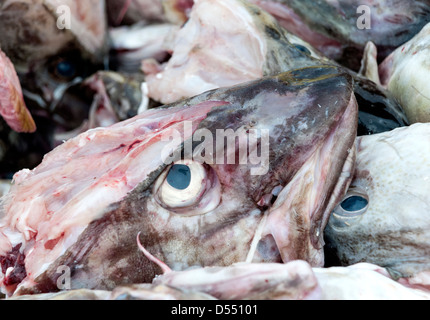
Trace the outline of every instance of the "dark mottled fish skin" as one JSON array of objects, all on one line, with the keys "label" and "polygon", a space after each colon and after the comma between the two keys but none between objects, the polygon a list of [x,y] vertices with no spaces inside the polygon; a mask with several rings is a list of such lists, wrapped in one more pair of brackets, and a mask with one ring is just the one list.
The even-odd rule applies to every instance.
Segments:
[{"label": "dark mottled fish skin", "polygon": [[357,76],[355,78],[355,95],[360,108],[359,113],[358,136],[368,135],[381,133],[393,130],[400,127],[404,127],[410,125],[403,109],[390,92],[368,79]]},{"label": "dark mottled fish skin", "polygon": [[[374,1],[341,0],[337,1],[289,0],[271,0],[285,5],[294,10],[312,30],[316,33],[314,41],[318,41],[318,33],[336,41],[342,49],[340,55],[331,57],[341,63],[355,70],[359,69],[362,52],[368,40],[376,44],[380,53],[379,59],[381,61],[402,44],[408,41],[419,32],[430,19],[430,0],[400,1],[396,0]],[[357,21],[361,14],[356,13],[359,5],[367,5],[371,11],[373,23],[370,30],[360,30],[357,26]]]},{"label": "dark mottled fish skin", "polygon": [[[340,179],[343,164],[354,145],[358,110],[353,97],[351,77],[338,68],[327,66],[303,69],[238,86],[211,91],[190,99],[166,107],[171,108],[182,104],[195,105],[205,101],[227,101],[228,105],[214,108],[200,124],[200,128],[205,128],[214,133],[219,128],[236,130],[244,126],[270,127],[270,174],[262,176],[251,176],[249,165],[212,165],[223,187],[223,199],[218,207],[208,215],[201,216],[197,227],[195,217],[179,216],[169,212],[167,221],[160,217],[160,207],[154,198],[153,185],[167,166],[163,164],[121,201],[110,206],[101,218],[91,223],[72,247],[35,280],[36,284],[28,288],[22,287],[16,295],[56,291],[58,277],[57,268],[64,264],[71,268],[72,288],[110,289],[123,284],[149,282],[162,271],[138,250],[135,236],[141,232],[140,240],[145,248],[173,269],[179,270],[192,266],[224,266],[246,260],[253,237],[267,207],[259,207],[257,203],[263,194],[270,194],[275,186],[287,184],[328,135],[334,134],[337,142],[330,153],[336,160],[325,183],[325,196],[318,197],[321,202],[312,217],[296,217],[297,221],[302,220],[300,226],[292,225],[291,238],[300,233],[292,256],[318,264],[320,260],[311,251],[321,251],[322,232],[314,232],[324,227],[327,212],[335,199],[327,195],[340,188],[340,194],[334,195],[336,199],[342,197],[348,180]],[[297,214],[306,215],[306,196],[300,195],[300,199],[296,199]],[[307,119],[313,123],[307,129],[296,130],[295,126],[300,119]],[[275,255],[265,262],[280,261],[279,255]],[[240,237],[231,235],[233,229],[241,233]],[[303,103],[297,103],[297,99],[303,99]],[[342,126],[341,133],[335,128]],[[243,233],[245,224],[247,231]]]}]

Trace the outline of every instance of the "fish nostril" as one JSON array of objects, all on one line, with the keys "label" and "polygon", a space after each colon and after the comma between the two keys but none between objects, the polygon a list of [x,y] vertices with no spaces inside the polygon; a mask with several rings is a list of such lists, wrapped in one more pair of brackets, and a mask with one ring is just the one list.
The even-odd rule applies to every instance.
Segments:
[{"label": "fish nostril", "polygon": [[277,245],[275,240],[273,236],[269,234],[262,238],[259,242],[257,246],[257,251],[262,261],[269,262],[278,262],[278,263],[282,262],[282,259]]},{"label": "fish nostril", "polygon": [[271,205],[274,205],[278,198],[278,196],[273,195],[271,201]]},{"label": "fish nostril", "polygon": [[284,187],[282,185],[278,185],[280,186],[275,187],[272,191],[271,205],[274,205],[278,198],[278,197],[282,191]]},{"label": "fish nostril", "polygon": [[267,207],[273,205],[277,200],[279,195],[283,189],[283,186],[279,185],[272,190],[271,194],[267,194],[262,197],[258,202],[257,205],[261,207]]}]

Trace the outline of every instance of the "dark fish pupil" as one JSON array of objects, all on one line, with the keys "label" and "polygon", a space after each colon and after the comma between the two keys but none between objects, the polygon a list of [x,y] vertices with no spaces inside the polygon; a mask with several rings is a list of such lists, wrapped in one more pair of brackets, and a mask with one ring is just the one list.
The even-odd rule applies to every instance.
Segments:
[{"label": "dark fish pupil", "polygon": [[358,211],[363,209],[368,205],[368,201],[364,198],[359,196],[353,196],[348,198],[341,203],[341,207],[346,211],[353,212]]},{"label": "dark fish pupil", "polygon": [[69,78],[74,76],[76,72],[76,68],[75,68],[74,64],[68,61],[62,61],[60,62],[59,62],[56,68],[57,69],[57,73],[61,76]]},{"label": "dark fish pupil", "polygon": [[167,182],[174,188],[180,190],[184,190],[188,188],[191,182],[191,172],[189,167],[185,165],[173,165],[168,174],[167,178]]},{"label": "dark fish pupil", "polygon": [[308,48],[307,48],[304,46],[298,44],[294,44],[295,47],[300,51],[306,54],[311,55],[311,53]]}]

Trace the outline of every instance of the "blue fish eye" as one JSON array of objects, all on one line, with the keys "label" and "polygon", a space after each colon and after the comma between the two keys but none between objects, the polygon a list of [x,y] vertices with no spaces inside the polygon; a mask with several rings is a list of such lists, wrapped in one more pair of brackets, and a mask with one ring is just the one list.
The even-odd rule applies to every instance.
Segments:
[{"label": "blue fish eye", "polygon": [[56,67],[56,73],[60,76],[67,78],[71,78],[75,76],[76,72],[76,66],[74,63],[67,60],[63,60],[57,64]]},{"label": "blue fish eye", "polygon": [[167,181],[169,185],[176,189],[180,190],[184,190],[188,188],[190,186],[191,182],[191,171],[189,166],[177,164],[172,166],[167,176]]},{"label": "blue fish eye", "polygon": [[351,196],[343,201],[341,204],[342,209],[343,209],[348,212],[354,212],[359,211],[365,209],[368,205],[368,200],[362,197],[358,196]]},{"label": "blue fish eye", "polygon": [[302,45],[297,44],[293,44],[298,50],[308,55],[311,55],[311,53],[309,49]]}]

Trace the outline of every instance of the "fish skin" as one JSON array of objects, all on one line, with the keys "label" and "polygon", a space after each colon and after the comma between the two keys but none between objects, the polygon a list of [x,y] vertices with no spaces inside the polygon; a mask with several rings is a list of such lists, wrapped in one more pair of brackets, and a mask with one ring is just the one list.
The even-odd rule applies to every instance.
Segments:
[{"label": "fish skin", "polygon": [[378,266],[367,263],[360,263],[346,267],[316,268],[313,269],[316,278],[321,288],[322,294],[321,300],[355,300],[359,301],[366,300],[430,300],[430,291],[408,285],[391,277],[390,273],[385,269]]},{"label": "fish skin", "polygon": [[[107,47],[107,27],[105,21],[105,5],[103,0],[91,0],[79,3],[69,0],[1,0],[0,5],[0,28],[4,31],[0,36],[0,42],[3,50],[17,67],[18,71],[29,69],[35,61],[42,60],[62,52],[69,46],[77,45],[84,55],[90,56],[95,61],[103,60]],[[61,4],[69,7],[71,11],[71,29],[62,30],[57,27],[57,19],[60,15],[56,10]]]},{"label": "fish skin", "polygon": [[356,192],[370,200],[367,210],[355,216],[346,217],[333,213],[325,230],[328,255],[333,254],[331,263],[344,266],[362,262],[372,263],[388,269],[390,273],[398,278],[408,278],[429,270],[430,266],[429,254],[430,250],[428,230],[429,226],[428,211],[429,206],[428,195],[430,191],[429,176],[430,169],[429,160],[430,143],[428,138],[430,131],[429,123],[415,124],[409,127],[396,129],[391,132],[357,138],[357,164],[353,180],[347,195]]},{"label": "fish skin", "polygon": [[187,19],[194,2],[193,0],[106,0],[107,9],[109,24],[115,27],[121,25],[132,25],[138,23],[150,24],[153,23],[162,23],[167,22],[179,25],[185,23]]},{"label": "fish skin", "polygon": [[6,55],[0,50],[0,114],[11,128],[17,132],[31,133],[36,131],[36,125],[29,111],[26,106],[22,92],[21,86],[16,72],[12,63]]},{"label": "fish skin", "polygon": [[[301,37],[329,57],[358,72],[362,52],[367,42],[371,41],[375,43],[380,53],[380,62],[399,46],[408,41],[418,33],[430,19],[430,0],[404,1],[388,0],[376,3],[372,0],[339,0],[335,1],[329,0],[319,1],[317,6],[313,0],[272,0],[266,1],[255,0],[257,4],[266,9],[277,17],[285,28]],[[371,11],[372,23],[371,28],[367,30],[360,30],[357,26],[357,20],[363,14],[356,11],[361,4],[369,7]],[[296,18],[290,18],[295,14]]]},{"label": "fish skin", "polygon": [[[171,41],[173,55],[166,65],[159,67],[162,71],[154,73],[146,72],[146,82],[148,83],[149,97],[164,104],[172,103],[180,99],[188,98],[217,88],[235,85],[292,70],[316,65],[327,64],[318,60],[309,59],[308,55],[295,48],[289,41],[289,34],[279,26],[274,18],[264,11],[244,0],[237,0],[231,1],[197,0],[194,5],[188,22],[176,33],[175,40]],[[217,15],[222,16],[226,24],[219,25]],[[236,48],[236,42],[243,44]]]},{"label": "fish skin", "polygon": [[[123,284],[150,282],[160,272],[159,268],[139,252],[136,242],[136,234],[141,233],[140,241],[147,250],[174,270],[181,270],[194,266],[227,265],[246,260],[265,262],[295,259],[303,259],[315,266],[323,265],[322,232],[332,208],[342,197],[349,184],[355,156],[354,149],[358,111],[352,88],[352,77],[336,67],[328,66],[302,69],[229,88],[218,89],[159,109],[153,110],[108,128],[95,129],[67,142],[45,157],[44,162],[33,171],[23,171],[15,176],[15,185],[4,202],[3,209],[7,214],[2,223],[1,241],[3,257],[25,238],[28,245],[21,250],[25,253],[31,252],[25,259],[26,272],[33,276],[25,278],[16,290],[16,295],[56,291],[57,269],[64,264],[72,269],[72,288],[110,289]],[[236,130],[244,126],[261,129],[270,128],[270,175],[250,176],[251,165],[229,165],[215,164],[207,168],[212,175],[214,190],[218,180],[222,191],[219,206],[204,215],[177,214],[161,205],[155,189],[169,167],[155,156],[164,145],[154,144],[150,152],[151,162],[142,167],[143,162],[119,155],[122,149],[133,146],[134,154],[139,160],[140,150],[146,150],[140,139],[151,139],[149,135],[157,126],[164,125],[164,131],[182,127],[175,120],[175,116],[183,121],[190,117],[196,121],[199,128],[204,128],[213,133],[219,128]],[[69,184],[57,179],[43,183],[50,190],[46,195],[34,182],[42,175],[52,175],[54,170],[64,170],[54,175],[60,177],[83,161],[85,156],[92,164],[83,165],[88,170],[65,177]],[[52,218],[45,216],[42,209],[50,211],[52,207],[52,190],[62,190],[71,202],[62,209],[51,212]],[[104,173],[95,174],[91,168],[104,170],[93,157],[100,157],[106,161],[119,152],[118,158],[136,162],[120,164]],[[269,203],[258,204],[280,184],[285,187],[272,208]],[[44,224],[28,218],[21,209],[33,211],[32,218],[39,214]],[[19,197],[34,192],[38,193],[31,204]],[[312,180],[307,183],[294,178],[297,174]],[[127,171],[127,186],[119,182]],[[87,179],[87,192],[83,192],[82,179]],[[89,200],[93,207],[79,208],[79,203],[88,205]],[[94,202],[97,193],[99,198],[104,203]],[[133,137],[123,135],[128,132],[135,132]],[[294,213],[285,211],[293,205]],[[289,190],[300,189],[292,196]],[[14,293],[15,287],[4,288]],[[93,175],[105,177],[93,180]]]},{"label": "fish skin", "polygon": [[[387,270],[378,266],[366,263],[361,263],[347,267],[313,268],[307,263],[303,261],[293,261],[282,265],[273,263],[261,264],[237,264],[227,267],[211,267],[196,269],[180,272],[171,272],[158,277],[153,281],[153,285],[182,289],[186,292],[202,292],[221,300],[375,300],[430,300],[430,291],[420,288],[416,288],[406,283],[392,279]],[[138,285],[128,290],[129,297],[151,297],[144,284],[141,291]],[[118,292],[127,292],[126,287]],[[117,295],[112,294],[111,299]]]},{"label": "fish skin", "polygon": [[131,25],[139,22],[150,23],[154,23],[165,22],[166,17],[164,13],[162,0],[136,0],[132,1],[126,0],[106,0],[107,13],[109,25],[113,26],[126,25]]},{"label": "fish skin", "polygon": [[285,264],[273,263],[240,263],[225,267],[207,267],[183,271],[169,272],[154,279],[153,283],[139,284],[118,287],[111,291],[90,290],[86,289],[73,290],[56,293],[41,294],[12,297],[8,300],[222,300],[226,301],[239,300],[354,300],[430,300],[430,292],[428,288],[417,287],[416,283],[411,284],[411,278],[396,280],[391,278],[387,270],[378,266],[366,263],[362,263],[347,267],[313,268],[307,263],[303,261],[293,261]]},{"label": "fish skin", "polygon": [[379,68],[379,73],[382,85],[388,89],[403,107],[410,123],[430,122],[430,105],[429,84],[426,80],[430,74],[430,65],[428,61],[428,57],[430,53],[430,23],[428,23],[414,38],[401,46],[382,62]]},{"label": "fish skin", "polygon": [[169,50],[168,40],[174,37],[174,35],[180,27],[176,25],[167,23],[157,24],[147,25],[137,24],[130,26],[123,26],[109,29],[110,42],[110,69],[123,73],[135,73],[140,70],[141,66],[143,60],[149,60],[154,59],[158,63],[162,63],[168,60],[169,55],[168,48]]},{"label": "fish skin", "polygon": [[158,277],[153,282],[154,285],[164,285],[168,287],[179,288],[185,290],[202,292],[220,300],[317,300],[322,298],[321,288],[315,275],[310,265],[303,261],[293,261],[283,264],[270,263],[262,264],[251,264],[241,263],[226,267],[210,267],[197,269],[181,272],[171,272]]}]

